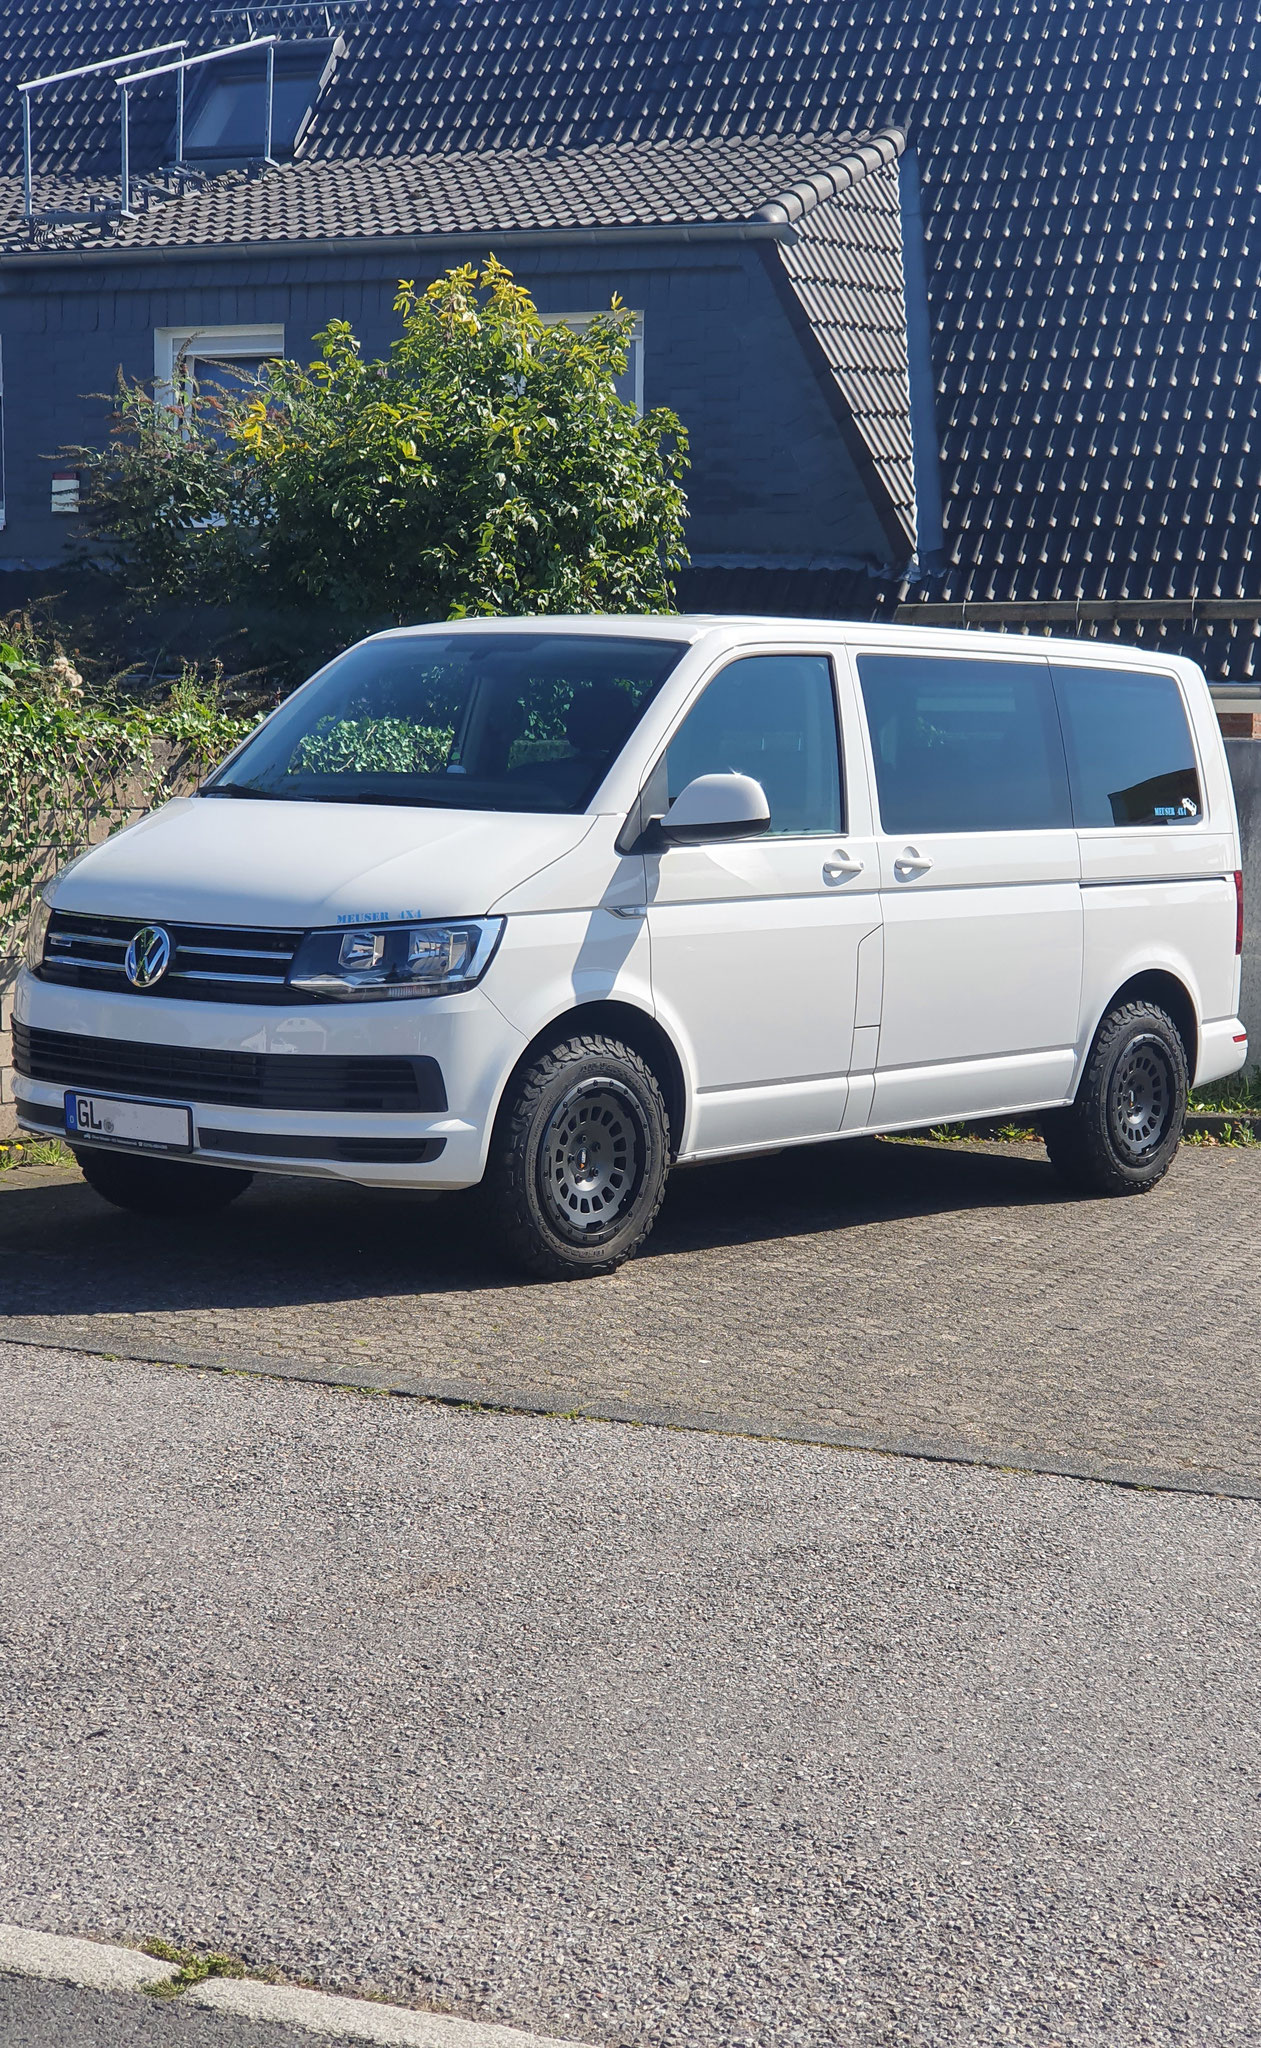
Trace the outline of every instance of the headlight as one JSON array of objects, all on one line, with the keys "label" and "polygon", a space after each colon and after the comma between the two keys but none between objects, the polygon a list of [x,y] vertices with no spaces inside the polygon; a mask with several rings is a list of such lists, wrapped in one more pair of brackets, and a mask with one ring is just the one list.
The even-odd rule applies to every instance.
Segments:
[{"label": "headlight", "polygon": [[37,899],[28,928],[26,944],[26,965],[33,972],[38,971],[43,962],[45,942],[51,915],[51,907],[42,893]]},{"label": "headlight", "polygon": [[481,979],[491,961],[504,926],[502,917],[417,925],[396,925],[311,932],[301,940],[288,977],[291,986],[339,1000],[368,1000],[445,995],[469,989]]}]

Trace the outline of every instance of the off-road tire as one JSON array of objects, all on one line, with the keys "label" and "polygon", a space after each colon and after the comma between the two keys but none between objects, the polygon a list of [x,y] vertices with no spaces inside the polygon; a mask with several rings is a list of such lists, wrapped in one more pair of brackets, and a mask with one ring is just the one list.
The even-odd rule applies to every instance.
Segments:
[{"label": "off-road tire", "polygon": [[1060,1178],[1077,1191],[1109,1195],[1146,1193],[1164,1177],[1177,1151],[1186,1113],[1189,1083],[1186,1053],[1180,1034],[1168,1014],[1152,1002],[1128,1002],[1108,1011],[1099,1027],[1072,1105],[1045,1113],[1040,1121],[1049,1158]]},{"label": "off-road tire", "polygon": [[98,1194],[116,1206],[147,1215],[174,1217],[204,1215],[225,1207],[248,1189],[253,1174],[239,1169],[213,1167],[189,1161],[113,1151],[94,1146],[71,1148],[87,1183]]},{"label": "off-road tire", "polygon": [[510,1263],[530,1274],[551,1279],[574,1279],[612,1272],[636,1252],[648,1236],[662,1203],[670,1156],[669,1121],[660,1085],[650,1067],[636,1051],[612,1037],[577,1034],[544,1052],[512,1084],[497,1117],[486,1174],[479,1192],[478,1210]]}]

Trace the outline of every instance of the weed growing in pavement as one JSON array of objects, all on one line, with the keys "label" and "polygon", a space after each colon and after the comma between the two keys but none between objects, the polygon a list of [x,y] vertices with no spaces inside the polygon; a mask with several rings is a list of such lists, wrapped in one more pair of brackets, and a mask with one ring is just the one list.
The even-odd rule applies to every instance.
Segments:
[{"label": "weed growing in pavement", "polygon": [[268,1982],[275,1981],[275,1973],[251,1969],[238,1958],[219,1952],[205,1952],[179,1947],[153,1936],[141,1945],[144,1954],[158,1960],[178,1965],[175,1977],[143,1987],[152,1998],[163,2000],[177,1998],[191,1986],[212,1977],[249,1978]]},{"label": "weed growing in pavement", "polygon": [[69,1150],[59,1139],[45,1141],[21,1139],[0,1142],[0,1172],[13,1170],[19,1167],[48,1165],[73,1166],[75,1162]]},{"label": "weed growing in pavement", "polygon": [[1261,1116],[1261,1065],[1254,1065],[1250,1069],[1192,1092],[1189,1106],[1192,1114],[1225,1114],[1238,1113]]}]

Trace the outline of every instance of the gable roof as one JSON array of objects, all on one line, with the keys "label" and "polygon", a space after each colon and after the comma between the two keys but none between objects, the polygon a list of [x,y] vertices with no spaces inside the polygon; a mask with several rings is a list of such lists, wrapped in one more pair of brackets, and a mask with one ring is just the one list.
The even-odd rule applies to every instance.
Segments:
[{"label": "gable roof", "polygon": [[[929,289],[945,503],[946,561],[929,594],[972,600],[1256,596],[1261,579],[1253,539],[1261,519],[1261,236],[1256,196],[1261,180],[1261,22],[1247,0],[897,0],[516,0],[383,0],[339,18],[347,45],[303,147],[310,158],[560,148],[684,139],[824,135],[891,122],[910,125],[924,174]],[[8,0],[9,66],[47,69],[122,43],[196,31],[201,41],[224,40],[240,26],[171,0]],[[1221,674],[1252,674],[1256,625],[1220,634],[1212,663]],[[84,144],[113,165],[112,109]],[[16,110],[0,91],[16,168]]]},{"label": "gable roof", "polygon": [[[873,134],[833,133],[759,137],[688,138],[542,149],[474,150],[299,160],[261,175],[246,171],[223,174],[179,198],[167,199],[124,221],[106,215],[89,231],[74,229],[75,245],[150,248],[369,237],[558,233],[588,229],[742,227],[773,235],[897,159],[906,144],[902,132],[888,127]],[[26,247],[20,179],[0,177],[0,246]],[[53,189],[67,206],[100,189],[100,179],[83,173],[39,180],[41,201]]]}]

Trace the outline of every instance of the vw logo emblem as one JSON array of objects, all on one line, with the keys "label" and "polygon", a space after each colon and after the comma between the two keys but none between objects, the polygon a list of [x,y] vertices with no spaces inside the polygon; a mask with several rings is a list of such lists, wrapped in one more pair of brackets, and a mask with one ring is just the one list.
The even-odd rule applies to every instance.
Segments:
[{"label": "vw logo emblem", "polygon": [[160,927],[146,926],[137,932],[127,947],[124,957],[124,971],[129,983],[138,988],[146,988],[157,982],[167,970],[171,955],[171,944],[168,933]]}]

